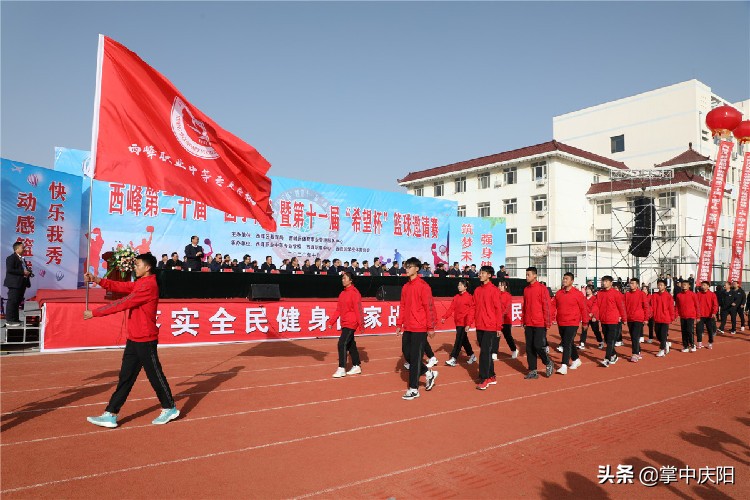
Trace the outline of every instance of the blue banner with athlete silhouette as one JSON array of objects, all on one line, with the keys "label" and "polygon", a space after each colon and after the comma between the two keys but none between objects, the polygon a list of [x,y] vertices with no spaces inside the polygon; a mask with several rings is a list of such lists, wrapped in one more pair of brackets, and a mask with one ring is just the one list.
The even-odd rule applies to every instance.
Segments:
[{"label": "blue banner with athlete silhouette", "polygon": [[[78,278],[81,200],[81,178],[65,173],[6,159],[0,159],[0,176],[2,207],[2,215],[0,219],[0,233],[2,253],[1,276],[5,276],[5,258],[11,254],[13,242],[21,241],[25,248],[22,257],[34,274],[31,280],[31,286],[25,293],[26,298],[32,297],[38,288],[55,289],[69,289],[76,288]],[[3,297],[7,296],[7,289],[2,287]]]}]

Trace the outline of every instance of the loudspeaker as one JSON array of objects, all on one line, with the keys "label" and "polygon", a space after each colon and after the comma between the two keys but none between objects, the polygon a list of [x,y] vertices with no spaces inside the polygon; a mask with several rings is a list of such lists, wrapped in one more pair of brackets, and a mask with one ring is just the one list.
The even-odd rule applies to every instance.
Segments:
[{"label": "loudspeaker", "polygon": [[400,301],[401,295],[401,286],[385,285],[381,285],[378,289],[376,293],[376,299],[383,301]]},{"label": "loudspeaker", "polygon": [[252,284],[248,298],[250,300],[280,300],[280,290],[278,284]]},{"label": "loudspeaker", "polygon": [[634,201],[635,215],[631,242],[629,249],[629,253],[636,257],[647,257],[651,250],[652,239],[656,221],[656,212],[652,197],[636,197]]}]

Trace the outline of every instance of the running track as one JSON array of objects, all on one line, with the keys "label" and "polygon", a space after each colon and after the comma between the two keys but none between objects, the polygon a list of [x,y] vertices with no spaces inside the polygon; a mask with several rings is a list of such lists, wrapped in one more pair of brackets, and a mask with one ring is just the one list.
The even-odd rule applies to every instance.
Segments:
[{"label": "running track", "polygon": [[[166,426],[151,426],[159,405],[143,373],[120,415],[121,427],[112,431],[88,425],[84,417],[101,413],[115,384],[121,351],[109,351],[5,357],[1,367],[1,493],[4,498],[88,498],[110,496],[125,498],[551,498],[750,498],[750,335],[718,336],[714,349],[682,354],[677,348],[679,333],[673,324],[670,334],[674,349],[667,358],[655,358],[656,346],[643,343],[644,360],[634,365],[623,358],[609,369],[596,365],[603,353],[589,344],[578,370],[533,381],[523,380],[526,359],[510,360],[504,341],[496,368],[499,383],[483,392],[475,390],[476,365],[436,366],[440,373],[435,389],[414,401],[401,401],[407,375],[401,370],[400,340],[392,336],[358,338],[364,374],[332,380],[337,358],[334,339],[162,349],[159,354],[183,416]],[[647,466],[735,467],[735,484],[686,484],[684,480],[649,488],[638,483],[637,472]],[[634,465],[636,484],[598,484],[598,466]],[[431,341],[442,364],[453,336],[443,332]],[[549,337],[553,348],[559,342],[555,327]],[[512,330],[517,340],[523,336],[521,328]],[[628,342],[619,352],[631,352]]]}]

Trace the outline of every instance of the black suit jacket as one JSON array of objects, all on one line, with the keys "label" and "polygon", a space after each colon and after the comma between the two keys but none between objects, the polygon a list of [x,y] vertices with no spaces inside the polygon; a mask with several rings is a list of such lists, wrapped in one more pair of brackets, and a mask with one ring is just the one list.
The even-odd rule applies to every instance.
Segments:
[{"label": "black suit jacket", "polygon": [[26,284],[24,278],[24,273],[25,267],[22,261],[15,252],[6,258],[6,275],[4,279],[4,286],[11,288],[26,288]]},{"label": "black suit jacket", "polygon": [[184,254],[186,257],[186,261],[196,262],[200,262],[202,259],[202,254],[200,257],[196,255],[199,252],[203,254],[203,247],[199,245],[194,248],[191,243],[185,247]]}]

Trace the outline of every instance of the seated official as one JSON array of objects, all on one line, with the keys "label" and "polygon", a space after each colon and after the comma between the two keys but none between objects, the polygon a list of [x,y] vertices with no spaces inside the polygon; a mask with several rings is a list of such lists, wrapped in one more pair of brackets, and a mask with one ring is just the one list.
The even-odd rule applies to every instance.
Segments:
[{"label": "seated official", "polygon": [[393,276],[394,275],[400,275],[401,273],[399,266],[399,262],[395,261],[391,264],[393,265],[388,269],[388,273]]},{"label": "seated official", "polygon": [[237,267],[239,271],[239,272],[243,272],[248,269],[252,269],[251,260],[251,259],[250,255],[246,254],[243,257],[243,261],[239,263]]},{"label": "seated official", "polygon": [[167,264],[169,260],[169,256],[165,253],[166,254],[162,254],[161,260],[157,264],[157,269],[162,269],[162,270],[166,269]]},{"label": "seated official", "polygon": [[434,274],[434,276],[443,278],[447,276],[447,272],[444,268],[444,264],[443,263],[439,263],[436,267]]},{"label": "seated official", "polygon": [[310,259],[305,259],[303,264],[301,267],[301,271],[306,274],[309,274],[309,271],[312,266],[310,262]]},{"label": "seated official", "polygon": [[314,260],[314,263],[310,268],[307,273],[308,274],[320,274],[323,270],[322,261],[319,257]]},{"label": "seated official", "polygon": [[333,259],[333,264],[330,269],[329,272],[330,273],[340,274],[346,270],[346,269],[338,258],[334,258],[336,259]]},{"label": "seated official", "polygon": [[501,265],[497,273],[497,278],[502,281],[504,281],[508,279],[509,278],[509,274],[507,273],[504,265]]},{"label": "seated official", "polygon": [[215,259],[210,262],[209,266],[208,266],[211,272],[219,272],[221,269],[223,263],[223,259],[221,254],[216,254]]},{"label": "seated official", "polygon": [[380,261],[379,257],[375,257],[373,261],[373,264],[368,270],[372,276],[379,276],[382,274]]},{"label": "seated official", "polygon": [[421,278],[431,277],[433,276],[432,272],[431,272],[429,264],[425,262],[426,263],[423,263],[422,267],[418,272],[419,276],[423,277]]},{"label": "seated official", "polygon": [[447,271],[447,275],[449,276],[460,277],[462,274],[458,262],[454,262],[452,267]]},{"label": "seated official", "polygon": [[331,263],[329,259],[323,259],[322,263],[323,271],[324,271],[327,273],[328,273],[331,267]]},{"label": "seated official", "polygon": [[282,272],[283,271],[287,273],[293,273],[299,271],[300,271],[299,261],[297,257],[293,257],[286,265],[286,266],[282,268]]},{"label": "seated official", "polygon": [[261,272],[269,273],[274,270],[276,270],[276,266],[272,261],[272,257],[270,256],[266,256],[265,261],[261,266],[260,269]]},{"label": "seated official", "polygon": [[225,255],[223,261],[221,265],[221,270],[227,269],[231,269],[231,259],[229,255],[227,255],[229,254]]},{"label": "seated official", "polygon": [[184,265],[183,261],[180,260],[177,252],[173,252],[170,259],[165,266],[166,270],[171,270],[176,267],[178,267],[182,268]]},{"label": "seated official", "polygon": [[478,274],[477,269],[475,264],[471,264],[470,268],[467,273],[469,278],[477,278],[478,276]]}]

